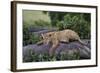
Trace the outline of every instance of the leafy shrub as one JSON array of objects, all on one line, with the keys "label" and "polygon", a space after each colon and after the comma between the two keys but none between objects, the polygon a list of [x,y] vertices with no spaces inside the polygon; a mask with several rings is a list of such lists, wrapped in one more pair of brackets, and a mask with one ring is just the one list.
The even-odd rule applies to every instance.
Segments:
[{"label": "leafy shrub", "polygon": [[50,27],[52,25],[50,23],[42,20],[37,20],[39,21],[34,21],[34,25],[40,27],[38,26],[46,27]]},{"label": "leafy shrub", "polygon": [[38,42],[39,40],[40,42],[40,37],[37,35],[33,33],[33,34],[30,35],[30,37],[29,42],[30,40],[31,44],[34,44]]},{"label": "leafy shrub", "polygon": [[36,34],[34,34],[34,31],[30,31],[35,29],[33,28],[37,29],[37,31],[41,28],[46,28],[44,27],[50,28],[50,23],[42,20],[37,20],[39,21],[34,21],[34,23],[32,24],[26,23],[28,22],[23,21],[23,46],[30,44],[34,44],[40,40],[40,36]]},{"label": "leafy shrub", "polygon": [[24,25],[23,30],[23,46],[30,44],[33,44],[39,41],[40,41],[40,37],[32,32],[29,31],[29,26]]},{"label": "leafy shrub", "polygon": [[65,12],[67,13],[63,12],[49,12],[49,13],[51,20],[53,26],[58,28],[59,30],[70,29],[71,29],[77,32],[81,38],[88,39],[90,39],[91,35],[90,36],[91,30],[91,18],[89,13],[70,13],[72,12],[69,13]]},{"label": "leafy shrub", "polygon": [[[30,54],[31,52],[31,62],[37,62],[50,61],[55,61],[68,60],[79,60],[80,59],[80,55],[79,52],[70,54],[69,53],[65,53],[65,52],[60,53],[60,55],[49,56],[49,54],[47,53],[42,54],[38,54],[34,52],[31,51]],[[29,60],[29,62],[30,62],[30,61]]]},{"label": "leafy shrub", "polygon": [[28,30],[28,24],[24,22],[23,27],[23,46],[27,45],[29,42],[30,32]]}]

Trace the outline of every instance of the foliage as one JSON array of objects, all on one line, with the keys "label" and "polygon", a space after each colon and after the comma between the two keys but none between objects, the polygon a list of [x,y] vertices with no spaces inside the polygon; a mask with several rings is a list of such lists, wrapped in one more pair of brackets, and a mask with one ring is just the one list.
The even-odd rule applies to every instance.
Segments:
[{"label": "foliage", "polygon": [[90,23],[91,25],[90,21],[91,22],[90,14],[88,13],[70,13],[72,12],[69,13],[65,12],[67,13],[63,12],[49,12],[49,13],[51,19],[51,23],[53,27],[57,27],[59,30],[70,29],[71,29],[77,32],[81,38],[90,39],[91,28]]},{"label": "foliage", "polygon": [[40,27],[38,26],[46,27],[50,27],[51,26],[50,23],[42,20],[37,20],[39,21],[34,21],[34,25]]},{"label": "foliage", "polygon": [[54,61],[67,60],[79,60],[80,59],[80,55],[79,52],[71,54],[62,52],[61,54],[57,55],[49,56],[49,54],[48,53],[40,54],[35,53],[31,51],[30,50],[31,58],[31,59],[27,61],[23,61],[26,62],[37,62],[50,61]]},{"label": "foliage", "polygon": [[30,33],[28,31],[28,27],[26,22],[26,25],[23,25],[23,45],[27,45],[29,43],[28,39],[29,41]]},{"label": "foliage", "polygon": [[30,44],[34,44],[39,41],[40,41],[40,37],[37,35],[29,31],[29,26],[25,25],[23,27],[23,46]]}]

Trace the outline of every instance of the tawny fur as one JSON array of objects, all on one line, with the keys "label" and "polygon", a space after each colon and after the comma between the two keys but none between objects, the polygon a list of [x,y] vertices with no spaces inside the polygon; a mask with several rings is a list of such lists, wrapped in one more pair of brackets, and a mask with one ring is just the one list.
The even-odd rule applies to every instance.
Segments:
[{"label": "tawny fur", "polygon": [[43,37],[43,40],[37,43],[40,44],[40,43],[49,44],[51,41],[52,45],[52,46],[49,51],[50,56],[52,56],[54,54],[55,50],[58,46],[60,42],[67,42],[67,43],[71,40],[78,41],[82,44],[83,44],[81,40],[80,39],[79,35],[74,31],[69,29],[65,29],[67,30],[58,31],[50,32],[43,34],[40,35]]}]

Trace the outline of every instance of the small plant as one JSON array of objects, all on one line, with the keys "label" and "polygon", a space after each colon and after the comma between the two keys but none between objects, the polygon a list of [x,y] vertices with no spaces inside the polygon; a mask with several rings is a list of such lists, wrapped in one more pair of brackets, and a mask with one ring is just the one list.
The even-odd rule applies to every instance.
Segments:
[{"label": "small plant", "polygon": [[30,40],[31,44],[34,44],[38,42],[39,40],[40,42],[40,37],[39,36],[35,34],[31,34],[30,37],[29,42]]},{"label": "small plant", "polygon": [[74,52],[70,54],[67,52],[61,52],[60,55],[55,55],[51,56],[50,57],[48,53],[40,54],[38,54],[34,52],[30,51],[31,58],[29,62],[37,62],[50,61],[55,61],[68,60],[79,60],[80,59],[80,55],[78,51],[77,53],[75,52]]}]

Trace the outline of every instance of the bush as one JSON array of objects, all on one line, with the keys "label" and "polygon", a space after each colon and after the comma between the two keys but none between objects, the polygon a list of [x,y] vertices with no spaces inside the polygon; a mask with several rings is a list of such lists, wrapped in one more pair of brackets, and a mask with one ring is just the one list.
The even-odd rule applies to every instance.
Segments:
[{"label": "bush", "polygon": [[40,37],[32,32],[29,31],[29,27],[31,26],[28,26],[24,25],[23,28],[23,46],[30,44],[33,44],[39,41],[40,41]]},{"label": "bush", "polygon": [[59,30],[70,29],[71,29],[77,32],[81,38],[86,39],[90,39],[91,35],[90,36],[91,32],[91,14],[87,13],[73,13],[69,12],[71,13],[65,12],[49,12],[49,15],[51,19],[51,22],[53,26],[58,28]]},{"label": "bush", "polygon": [[[48,53],[44,53],[44,54],[37,54],[37,53],[31,51],[30,53],[31,53],[31,61],[29,61],[29,62],[43,62],[43,61],[79,60],[80,59],[80,55],[79,52],[76,53],[72,53],[73,54],[65,53],[65,52],[61,52],[59,55],[53,55],[53,56],[49,56],[49,54]],[[27,62],[28,62],[28,61]]]},{"label": "bush", "polygon": [[37,20],[39,21],[34,21],[33,24],[30,24],[24,21],[23,22],[23,46],[30,44],[34,44],[40,40],[40,35],[39,37],[36,33],[35,35],[33,31],[30,30],[37,29],[37,31],[41,28],[50,28],[51,27],[50,23],[42,20]]},{"label": "bush", "polygon": [[34,21],[34,26],[38,26],[39,28],[39,26],[44,27],[51,27],[51,24],[48,22],[41,20],[37,20],[39,21]]}]

